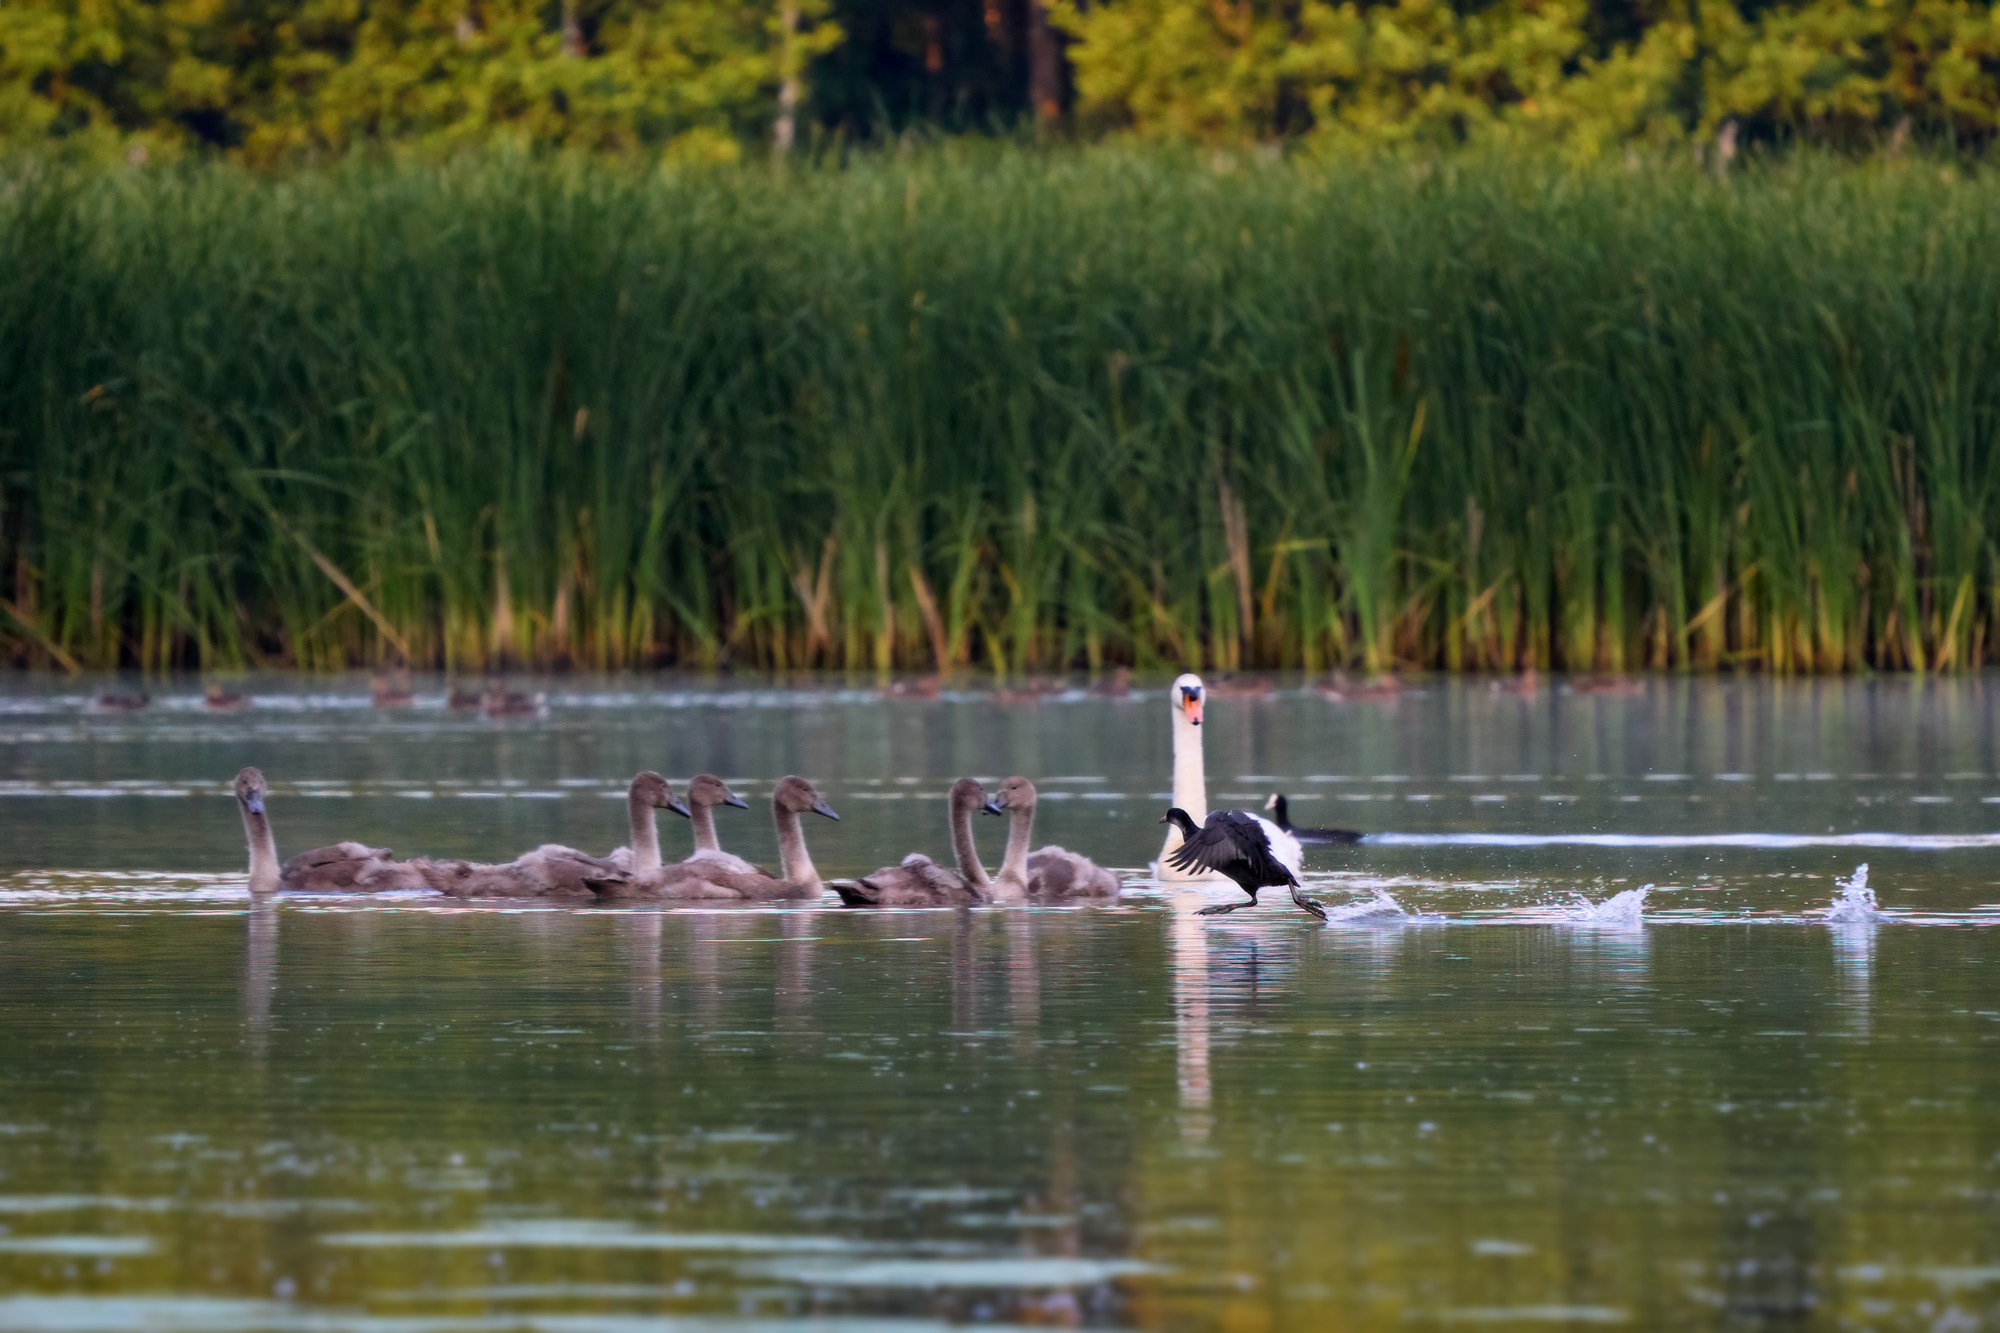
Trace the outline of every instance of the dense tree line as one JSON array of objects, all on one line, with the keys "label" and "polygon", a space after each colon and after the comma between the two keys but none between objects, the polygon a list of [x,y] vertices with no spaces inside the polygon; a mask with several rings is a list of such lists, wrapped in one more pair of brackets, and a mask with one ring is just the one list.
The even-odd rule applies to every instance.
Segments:
[{"label": "dense tree line", "polygon": [[1560,143],[1581,154],[1679,139],[1800,138],[1851,144],[1924,136],[1960,144],[1983,141],[2000,125],[2000,9],[1978,0],[874,0],[6,0],[0,7],[0,137],[12,146],[56,144],[83,155],[149,155],[215,148],[259,164],[333,155],[380,142],[434,149],[494,139],[691,159],[733,158],[754,144],[867,139],[915,125],[1000,131],[1037,121],[1086,134],[1123,130],[1155,138],[1371,144],[1518,138]]}]

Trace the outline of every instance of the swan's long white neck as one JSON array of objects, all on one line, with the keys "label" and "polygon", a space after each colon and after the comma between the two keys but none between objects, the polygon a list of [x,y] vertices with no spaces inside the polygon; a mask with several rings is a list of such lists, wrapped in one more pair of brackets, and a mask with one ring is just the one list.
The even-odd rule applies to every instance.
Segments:
[{"label": "swan's long white neck", "polygon": [[628,794],[629,844],[632,850],[633,869],[637,872],[648,872],[660,869],[662,862],[654,808],[636,790]]},{"label": "swan's long white neck", "polygon": [[992,883],[980,860],[972,827],[974,811],[969,806],[959,805],[951,809],[952,839],[957,868],[962,877],[981,890],[990,890]]},{"label": "swan's long white neck", "polygon": [[821,883],[818,873],[808,854],[798,813],[774,806],[774,818],[777,830],[782,878],[790,885],[820,887]]},{"label": "swan's long white neck", "polygon": [[253,812],[245,806],[241,810],[249,849],[248,889],[254,895],[263,895],[277,892],[280,882],[280,867],[274,837],[267,815]]},{"label": "swan's long white neck", "polygon": [[688,804],[696,851],[720,852],[720,847],[713,816],[713,807],[705,803],[688,800]]},{"label": "swan's long white neck", "polygon": [[1183,710],[1177,709],[1174,716],[1173,751],[1173,799],[1176,806],[1186,811],[1197,826],[1201,825],[1207,818],[1204,759],[1201,727],[1190,721]]},{"label": "swan's long white neck", "polygon": [[[1173,804],[1186,812],[1197,827],[1207,819],[1205,769],[1201,727],[1190,719],[1177,690],[1173,694]],[[1157,877],[1164,882],[1190,883],[1209,880],[1216,877],[1204,871],[1188,872],[1173,869],[1166,858],[1181,845],[1183,838],[1177,827],[1169,824],[1156,871]]]}]

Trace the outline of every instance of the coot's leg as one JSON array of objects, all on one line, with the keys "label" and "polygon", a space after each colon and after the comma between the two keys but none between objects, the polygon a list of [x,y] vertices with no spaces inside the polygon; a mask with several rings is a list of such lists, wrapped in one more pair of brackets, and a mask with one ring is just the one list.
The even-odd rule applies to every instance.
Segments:
[{"label": "coot's leg", "polygon": [[1297,906],[1310,913],[1322,921],[1327,920],[1327,914],[1323,904],[1311,898],[1305,896],[1299,886],[1293,885],[1291,889],[1292,900]]}]

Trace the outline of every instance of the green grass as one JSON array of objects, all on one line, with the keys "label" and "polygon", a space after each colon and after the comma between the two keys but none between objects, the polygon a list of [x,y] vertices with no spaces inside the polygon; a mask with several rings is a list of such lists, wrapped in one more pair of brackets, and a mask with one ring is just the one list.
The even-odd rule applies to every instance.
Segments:
[{"label": "green grass", "polygon": [[1568,172],[1534,161],[1467,159],[1332,166],[1126,152],[945,149],[824,169],[664,178],[613,166],[482,159],[435,167],[360,163],[272,179],[222,167],[86,173],[16,162],[0,177],[0,650],[25,663],[166,666],[537,663],[1040,669],[1086,666],[1843,669],[1967,667],[1999,656],[2000,183],[1932,162],[1773,163],[1720,182],[1675,162]]}]

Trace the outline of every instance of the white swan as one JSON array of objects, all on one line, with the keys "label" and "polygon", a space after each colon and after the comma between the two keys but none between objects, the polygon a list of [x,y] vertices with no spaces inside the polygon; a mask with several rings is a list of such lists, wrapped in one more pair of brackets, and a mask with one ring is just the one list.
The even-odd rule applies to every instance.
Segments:
[{"label": "white swan", "polygon": [[[1200,827],[1208,817],[1202,734],[1204,687],[1200,676],[1187,672],[1176,679],[1168,693],[1173,714],[1173,806],[1186,812],[1193,824]],[[1168,859],[1183,841],[1180,827],[1171,824],[1156,869],[1157,878],[1164,883],[1208,883],[1224,878],[1212,871],[1176,869]],[[1273,856],[1296,875],[1302,872],[1302,847],[1295,836],[1260,816],[1248,815],[1264,828]]]}]

